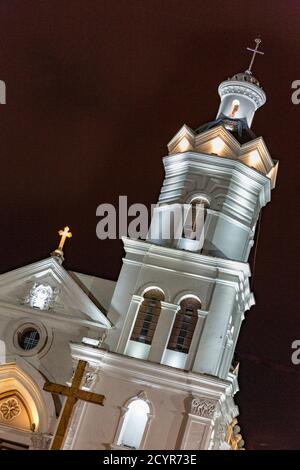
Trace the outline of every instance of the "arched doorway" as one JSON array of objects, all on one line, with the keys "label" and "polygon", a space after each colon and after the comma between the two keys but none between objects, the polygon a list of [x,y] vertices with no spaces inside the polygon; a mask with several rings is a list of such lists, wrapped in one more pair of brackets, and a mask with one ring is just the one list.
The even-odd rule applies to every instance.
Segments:
[{"label": "arched doorway", "polygon": [[[22,369],[15,363],[0,364],[0,450],[20,450],[29,449],[32,445],[32,437],[44,432],[48,432],[49,420],[48,403],[47,405],[41,392],[44,380],[40,374],[32,366],[26,365],[27,368],[32,368],[32,374],[30,375]],[[36,375],[34,380],[31,375]]]}]

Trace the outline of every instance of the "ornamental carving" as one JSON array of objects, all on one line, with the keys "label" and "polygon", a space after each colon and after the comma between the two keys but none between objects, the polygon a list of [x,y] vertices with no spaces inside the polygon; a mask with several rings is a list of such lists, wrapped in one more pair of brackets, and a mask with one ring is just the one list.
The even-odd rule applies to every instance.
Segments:
[{"label": "ornamental carving", "polygon": [[84,388],[91,389],[93,386],[96,380],[97,376],[97,368],[92,366],[89,366],[87,371],[85,374],[83,382],[83,386]]},{"label": "ornamental carving", "polygon": [[33,433],[31,437],[32,447],[31,445],[31,450],[47,450],[49,449],[52,437],[52,436],[49,435],[44,433]]},{"label": "ornamental carving", "polygon": [[192,401],[191,406],[191,410],[192,414],[207,418],[213,418],[216,410],[216,402],[206,398],[194,398]]},{"label": "ornamental carving", "polygon": [[242,95],[247,96],[251,99],[256,103],[257,107],[259,107],[264,103],[264,99],[262,95],[260,93],[253,90],[245,86],[229,85],[225,84],[221,87],[220,88],[220,92],[221,96],[223,96],[229,94],[238,94]]},{"label": "ornamental carving", "polygon": [[[98,373],[98,369],[96,366],[88,364],[83,377],[81,386],[85,389],[90,390],[94,385],[96,381]],[[67,382],[70,386],[75,374],[78,363],[78,359],[73,358],[72,363],[72,376],[70,382]]]},{"label": "ornamental carving", "polygon": [[54,288],[48,284],[38,283],[34,283],[28,295],[24,298],[24,303],[30,305],[30,307],[35,308],[42,310],[47,310],[52,307],[56,296],[58,293],[58,288]]},{"label": "ornamental carving", "polygon": [[222,443],[225,441],[227,432],[227,426],[225,422],[224,421],[220,421],[218,425],[216,430],[216,434],[215,436],[216,440],[220,443]]},{"label": "ornamental carving", "polygon": [[0,404],[0,412],[2,416],[5,420],[9,421],[13,419],[18,416],[21,412],[21,408],[19,403],[17,399],[13,398],[10,398]]}]

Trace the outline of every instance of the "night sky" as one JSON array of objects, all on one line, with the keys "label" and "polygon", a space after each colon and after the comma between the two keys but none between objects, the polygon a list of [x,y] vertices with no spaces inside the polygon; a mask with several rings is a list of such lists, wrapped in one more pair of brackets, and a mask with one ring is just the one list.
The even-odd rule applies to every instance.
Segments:
[{"label": "night sky", "polygon": [[291,341],[300,339],[299,288],[299,201],[300,107],[291,103],[291,83],[300,77],[300,0],[235,1],[163,0],[0,0],[0,77],[7,85],[7,104],[0,107],[1,257],[0,271],[4,272],[47,257],[58,244],[57,230],[69,223],[74,236],[66,248],[65,268],[117,280],[123,253],[121,241],[101,241],[96,238],[96,207],[103,202],[117,204],[119,195],[127,195],[129,203],[140,202],[149,205],[157,200],[164,175],[161,158],[167,154],[166,145],[184,123],[194,128],[214,118],[219,106],[217,87],[221,81],[247,68],[250,58],[247,46],[253,47],[255,36],[261,35],[264,55],[257,58],[253,71],[267,94],[267,104],[257,112],[252,127],[258,136],[263,136],[273,158],[280,160],[277,187],[272,193],[272,201],[263,211],[253,286],[257,304],[246,315],[237,350],[237,358],[240,362],[240,390],[237,399],[241,414],[239,418],[247,449],[300,449],[300,367],[291,364]]}]

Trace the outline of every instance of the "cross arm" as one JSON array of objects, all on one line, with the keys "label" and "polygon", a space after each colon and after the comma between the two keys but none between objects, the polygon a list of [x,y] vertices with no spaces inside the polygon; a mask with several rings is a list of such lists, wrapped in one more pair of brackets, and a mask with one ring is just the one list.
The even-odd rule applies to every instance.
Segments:
[{"label": "cross arm", "polygon": [[70,387],[64,385],[52,383],[50,382],[46,382],[44,385],[43,389],[46,391],[57,394],[67,396],[71,396],[71,391]]},{"label": "cross arm", "polygon": [[77,399],[85,401],[92,403],[101,405],[103,406],[104,399],[105,399],[104,395],[97,394],[92,392],[90,392],[83,390],[76,390],[75,395]]},{"label": "cross arm", "polygon": [[248,48],[247,46],[247,50],[253,52],[263,55],[264,55],[264,52],[260,51],[256,49]]}]

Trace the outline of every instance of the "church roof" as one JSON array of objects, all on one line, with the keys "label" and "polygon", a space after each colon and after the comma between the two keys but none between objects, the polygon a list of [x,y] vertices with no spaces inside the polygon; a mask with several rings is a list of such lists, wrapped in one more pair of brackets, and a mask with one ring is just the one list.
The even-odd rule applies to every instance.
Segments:
[{"label": "church roof", "polygon": [[[77,273],[68,272],[54,257],[45,259],[0,275],[0,304],[7,309],[10,307],[17,311],[19,316],[21,311],[26,315],[31,315],[47,317],[63,322],[71,323],[85,326],[89,328],[110,328],[111,324],[106,315],[107,311],[99,300],[99,295],[95,296],[95,278],[91,276],[88,277]],[[37,285],[50,286],[54,292],[51,307],[46,309],[32,308],[28,301],[31,290]],[[108,291],[105,297],[103,294],[101,298],[108,305],[111,293],[114,288],[114,284],[107,281],[101,285]]]},{"label": "church roof", "polygon": [[116,281],[101,278],[77,272],[69,272],[69,273],[73,278],[88,294],[90,298],[94,298],[103,308],[106,313],[109,309],[111,301],[116,285]]}]

